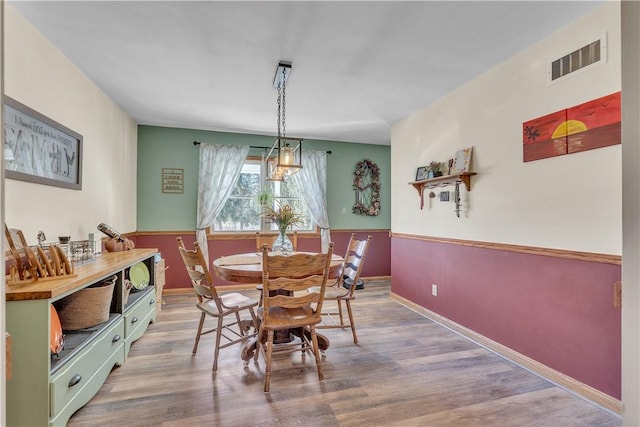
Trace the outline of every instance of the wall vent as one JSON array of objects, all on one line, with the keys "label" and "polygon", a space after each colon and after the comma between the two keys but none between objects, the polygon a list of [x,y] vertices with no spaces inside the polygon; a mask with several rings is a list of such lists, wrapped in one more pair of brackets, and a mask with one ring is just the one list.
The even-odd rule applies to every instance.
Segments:
[{"label": "wall vent", "polygon": [[550,79],[552,82],[574,72],[589,66],[606,60],[606,43],[604,37],[588,44],[562,57],[551,62],[550,67]]}]

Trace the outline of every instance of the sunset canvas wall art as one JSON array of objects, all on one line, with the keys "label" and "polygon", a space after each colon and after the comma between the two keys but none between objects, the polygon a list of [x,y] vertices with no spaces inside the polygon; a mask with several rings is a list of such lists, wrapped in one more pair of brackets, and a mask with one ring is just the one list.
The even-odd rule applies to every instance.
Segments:
[{"label": "sunset canvas wall art", "polygon": [[620,91],[612,94],[523,123],[523,160],[526,162],[620,144],[621,136]]}]

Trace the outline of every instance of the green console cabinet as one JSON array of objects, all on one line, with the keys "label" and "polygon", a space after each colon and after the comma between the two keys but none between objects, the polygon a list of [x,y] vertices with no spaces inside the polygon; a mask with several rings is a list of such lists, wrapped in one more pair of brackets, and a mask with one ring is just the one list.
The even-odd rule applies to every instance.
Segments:
[{"label": "green console cabinet", "polygon": [[[149,323],[155,321],[154,257],[157,249],[134,249],[129,251],[104,253],[91,262],[75,267],[76,277],[6,286],[6,330],[12,337],[13,376],[6,384],[6,409],[8,426],[65,426],[72,414],[84,405],[95,395],[107,378],[113,367],[124,364],[132,343],[143,335]],[[57,355],[52,355],[50,349],[50,304],[113,275],[117,276],[108,320],[94,327],[72,331],[64,331],[64,349]],[[124,284],[131,267],[140,262],[145,264],[150,273],[148,285],[127,295]]]}]

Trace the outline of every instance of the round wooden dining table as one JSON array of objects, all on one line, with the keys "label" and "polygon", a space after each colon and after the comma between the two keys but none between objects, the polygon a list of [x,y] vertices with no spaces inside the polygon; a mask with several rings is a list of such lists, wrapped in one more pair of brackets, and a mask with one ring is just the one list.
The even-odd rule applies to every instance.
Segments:
[{"label": "round wooden dining table", "polygon": [[[225,256],[215,259],[212,264],[215,274],[220,278],[225,280],[239,283],[258,284],[262,282],[262,253],[244,253],[235,255]],[[329,278],[328,282],[333,282],[333,278],[337,277],[344,260],[341,256],[333,254],[330,266]],[[243,361],[247,362],[253,357],[254,353],[257,349],[257,337],[246,343],[241,352],[241,357]],[[316,333],[318,341],[318,348],[323,351],[327,349],[330,343],[328,338],[322,334]],[[290,332],[298,336],[302,333],[309,334],[308,330],[291,330]]]},{"label": "round wooden dining table", "polygon": [[[244,253],[235,255],[225,256],[218,258],[213,261],[213,266],[215,274],[220,278],[228,281],[240,283],[257,284],[262,282],[262,254],[254,253]],[[340,255],[333,254],[330,267],[329,280],[337,275],[344,260]],[[311,252],[293,252],[296,253],[313,253]]]}]

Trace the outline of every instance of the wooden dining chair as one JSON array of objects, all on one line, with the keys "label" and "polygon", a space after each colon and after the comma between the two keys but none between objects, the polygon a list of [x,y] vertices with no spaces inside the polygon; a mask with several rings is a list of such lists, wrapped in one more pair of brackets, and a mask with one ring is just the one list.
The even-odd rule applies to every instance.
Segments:
[{"label": "wooden dining chair", "polygon": [[[264,391],[269,393],[272,359],[274,353],[288,353],[302,351],[303,357],[307,351],[312,351],[315,358],[319,380],[323,380],[322,366],[315,327],[320,322],[325,289],[328,278],[333,250],[333,243],[331,243],[327,253],[315,254],[299,253],[288,256],[270,255],[266,246],[263,247],[262,255],[263,263],[263,283],[264,291],[263,306],[258,309],[258,316],[261,322],[259,340],[260,349],[266,360]],[[281,344],[274,350],[274,331],[296,329],[301,341]],[[311,287],[316,288],[316,292],[305,292]]]},{"label": "wooden dining chair", "polygon": [[[278,234],[267,233],[263,232],[256,232],[256,253],[262,253],[262,248],[265,244],[270,251],[273,245],[273,244],[278,237]],[[293,245],[293,252],[297,251],[297,230],[287,234]],[[256,286],[256,290],[260,291],[259,306],[262,306],[262,295],[263,287],[261,283]]]},{"label": "wooden dining chair", "polygon": [[[266,244],[270,250],[278,236],[278,234],[269,233],[261,232],[256,232],[256,252],[259,253],[262,251],[262,246]],[[287,234],[293,245],[293,251],[297,251],[297,230]]]},{"label": "wooden dining chair", "polygon": [[[325,293],[325,301],[335,301],[337,305],[337,311],[326,311],[322,313],[330,321],[317,326],[317,329],[323,329],[338,328],[342,329],[351,328],[354,344],[358,343],[351,302],[355,299],[355,291],[360,285],[361,281],[360,276],[372,237],[369,235],[366,240],[359,240],[355,238],[355,233],[352,233],[349,242],[344,258],[343,264],[340,271],[337,279],[333,285],[327,287]],[[347,310],[348,322],[346,322],[343,310],[342,302],[344,302]],[[311,292],[316,291],[311,288]],[[337,320],[334,316],[338,316]]]},{"label": "wooden dining chair", "polygon": [[[198,299],[196,306],[201,312],[201,314],[192,354],[196,354],[200,338],[204,335],[216,332],[216,338],[212,371],[215,375],[217,368],[217,363],[220,349],[243,342],[256,336],[259,328],[254,308],[258,306],[258,301],[249,298],[239,293],[230,293],[218,294],[212,276],[198,242],[194,242],[194,250],[186,250],[181,237],[177,237],[177,246]],[[203,331],[206,316],[212,316],[216,321],[216,327]],[[241,319],[241,314],[249,312],[250,319]],[[221,342],[223,337],[226,341],[223,345]],[[254,331],[249,333],[252,326]]]}]

